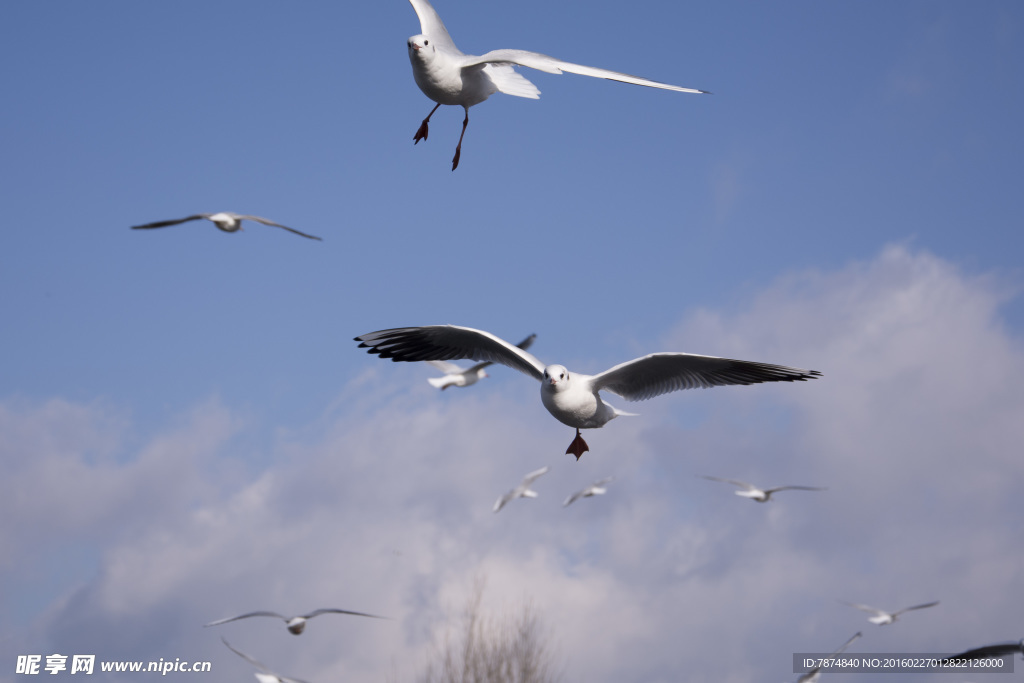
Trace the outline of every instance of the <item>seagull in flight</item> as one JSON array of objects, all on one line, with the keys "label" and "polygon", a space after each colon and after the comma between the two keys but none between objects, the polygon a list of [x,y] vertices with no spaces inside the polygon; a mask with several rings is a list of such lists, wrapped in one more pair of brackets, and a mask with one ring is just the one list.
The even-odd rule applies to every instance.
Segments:
[{"label": "seagull in flight", "polygon": [[615,477],[609,477],[594,482],[590,485],[570,495],[563,503],[564,508],[581,498],[591,497],[597,495],[604,495],[607,491],[606,484],[612,481]]},{"label": "seagull in flight", "polygon": [[179,219],[168,220],[133,226],[132,229],[151,229],[171,226],[195,220],[205,219],[213,222],[216,227],[225,232],[237,232],[242,230],[241,223],[244,220],[254,221],[269,226],[278,227],[306,238],[321,241],[320,237],[310,235],[258,216],[238,214],[231,212],[221,212],[217,213],[204,213],[196,214]]},{"label": "seagull in flight", "polygon": [[322,614],[330,613],[345,614],[375,618],[386,618],[359,612],[329,608],[315,610],[305,615],[289,617],[270,611],[257,611],[222,619],[205,624],[204,627],[215,626],[233,621],[256,616],[274,617],[284,620],[288,631],[295,635],[300,635],[305,629],[307,620]]},{"label": "seagull in flight", "polygon": [[496,501],[492,511],[496,513],[501,509],[511,500],[521,497],[535,498],[539,495],[529,488],[535,480],[549,471],[549,467],[545,466],[526,475],[518,486],[507,492]]},{"label": "seagull in flight", "polygon": [[940,664],[947,664],[952,661],[961,660],[973,660],[991,658],[996,658],[1019,653],[1024,655],[1024,639],[1015,643],[1012,642],[985,646],[969,650],[949,657],[941,660]]},{"label": "seagull in flight", "polygon": [[802,486],[781,486],[768,489],[761,489],[751,484],[740,481],[709,476],[703,476],[701,477],[709,480],[732,484],[744,490],[734,491],[735,495],[752,499],[760,503],[764,503],[770,501],[773,493],[785,490],[823,491],[825,488]]},{"label": "seagull in flight", "polygon": [[515,66],[527,67],[553,74],[566,72],[679,92],[709,94],[702,90],[671,85],[623,73],[566,62],[540,53],[513,49],[494,50],[479,56],[465,54],[456,47],[440,17],[428,0],[409,0],[420,21],[421,33],[408,39],[407,44],[415,81],[423,93],[437,104],[423,121],[414,137],[414,144],[428,137],[428,124],[432,115],[441,104],[463,106],[465,113],[462,130],[452,163],[452,171],[457,168],[461,154],[461,146],[468,122],[469,108],[484,101],[496,92],[538,100],[540,93],[536,86],[515,70]]},{"label": "seagull in flight", "polygon": [[[798,678],[798,683],[816,683],[819,679],[821,675],[820,671],[821,667],[816,667],[811,669],[805,674]],[[856,640],[862,636],[862,632],[857,632],[841,646],[838,649],[831,653],[834,656],[842,653]]]},{"label": "seagull in flight", "polygon": [[[444,377],[428,378],[428,382],[436,388],[443,390],[450,386],[465,387],[472,385],[489,375],[483,370],[494,363],[487,361],[478,363],[467,369],[446,361],[426,361],[431,365],[445,373]],[[525,350],[529,348],[536,338],[536,334],[532,334],[516,345],[521,349]]]},{"label": "seagull in flight", "polygon": [[893,612],[889,612],[865,605],[840,601],[841,603],[861,610],[874,615],[868,619],[870,622],[880,626],[890,624],[896,621],[899,615],[909,611],[932,607],[939,604],[939,601],[932,602],[909,607]]},{"label": "seagull in flight", "polygon": [[770,364],[683,353],[654,353],[615,366],[594,376],[572,373],[563,365],[546,365],[529,353],[485,331],[449,325],[397,328],[368,333],[355,338],[370,353],[397,361],[412,361],[468,359],[493,362],[508,366],[532,377],[541,383],[541,401],[551,415],[564,424],[576,428],[576,435],[566,452],[575,455],[577,460],[589,449],[579,429],[600,428],[616,417],[633,414],[620,411],[604,401],[598,392],[606,390],[630,401],[639,401],[677,390],[781,381],[803,381],[820,376],[821,372]]},{"label": "seagull in flight", "polygon": [[305,680],[283,676],[272,671],[262,663],[248,655],[234,648],[222,637],[221,639],[225,646],[236,654],[248,661],[262,672],[253,674],[260,683],[307,683]]}]

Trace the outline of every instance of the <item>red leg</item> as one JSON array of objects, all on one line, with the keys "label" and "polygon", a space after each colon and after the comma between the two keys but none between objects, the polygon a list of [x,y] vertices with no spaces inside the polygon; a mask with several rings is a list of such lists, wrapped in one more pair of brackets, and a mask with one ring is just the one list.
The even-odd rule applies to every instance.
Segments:
[{"label": "red leg", "polygon": [[585,441],[582,437],[579,429],[577,427],[575,438],[567,449],[566,454],[574,454],[578,462],[584,452],[589,451],[589,448]]},{"label": "red leg", "polygon": [[462,127],[462,131],[460,135],[460,139],[453,159],[452,168],[453,172],[458,166],[461,154],[461,146],[468,122],[468,108],[465,108],[466,112]]},{"label": "red leg", "polygon": [[438,103],[431,111],[428,115],[422,122],[414,137],[414,144],[416,144],[422,139],[427,139],[429,130],[428,129],[428,123],[432,115],[439,107],[441,103]]}]

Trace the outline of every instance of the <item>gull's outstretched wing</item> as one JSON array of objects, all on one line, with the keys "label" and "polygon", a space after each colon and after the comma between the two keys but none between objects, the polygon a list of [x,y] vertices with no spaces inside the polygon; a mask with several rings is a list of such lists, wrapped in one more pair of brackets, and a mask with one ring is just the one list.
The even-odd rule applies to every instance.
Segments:
[{"label": "gull's outstretched wing", "polygon": [[857,632],[841,646],[831,654],[840,654],[844,652],[853,642],[862,636],[862,632]]},{"label": "gull's outstretched wing", "polygon": [[[811,669],[805,674],[798,679],[798,683],[810,683],[819,679],[819,672],[821,668],[820,666]],[[831,654],[835,655],[843,653],[853,642],[862,636],[862,632],[858,632]]]},{"label": "gull's outstretched wing", "polygon": [[[534,333],[529,336],[516,345],[519,348],[525,351],[532,345],[537,335]],[[467,372],[483,369],[493,364],[493,361],[486,361],[472,365]]]},{"label": "gull's outstretched wing", "polygon": [[531,347],[537,336],[535,332],[520,342],[515,346],[525,351]]},{"label": "gull's outstretched wing", "polygon": [[701,478],[718,482],[727,483],[749,490],[754,490],[758,487],[748,483],[736,480],[727,479],[705,475],[701,475]]},{"label": "gull's outstretched wing", "polygon": [[190,221],[209,218],[212,214],[196,214],[184,218],[161,221],[140,225],[134,226],[130,229],[143,229],[160,228],[179,224]]},{"label": "gull's outstretched wing", "polygon": [[1019,653],[1024,654],[1024,640],[1014,643],[1007,643],[990,645],[969,650],[959,654],[953,655],[940,661],[946,664],[952,660],[968,660],[1001,657],[1011,654]]},{"label": "gull's outstretched wing", "polygon": [[566,507],[582,497],[588,489],[585,488],[575,492],[565,499],[563,503],[563,507]]},{"label": "gull's outstretched wing", "polygon": [[257,616],[275,617],[287,621],[287,617],[284,616],[275,612],[267,611],[257,611],[222,619],[205,624],[204,627],[206,627],[218,625],[241,619]]},{"label": "gull's outstretched wing", "polygon": [[801,486],[793,485],[786,486],[781,486],[764,490],[766,494],[771,494],[779,491],[790,490],[820,491],[828,490],[826,488],[818,487]]},{"label": "gull's outstretched wing", "polygon": [[565,499],[563,503],[563,507],[566,507],[580,498],[589,495],[587,494],[593,495],[606,484],[612,481],[615,477],[608,477],[603,479],[596,481],[584,488],[575,492]]},{"label": "gull's outstretched wing", "polygon": [[497,513],[501,509],[511,500],[515,497],[515,493],[513,489],[504,494],[497,500],[492,508],[493,512]]},{"label": "gull's outstretched wing", "polygon": [[272,673],[268,668],[268,667],[252,657],[236,649],[230,645],[222,635],[221,639],[225,646],[257,668],[266,673]]},{"label": "gull's outstretched wing", "polygon": [[531,484],[538,478],[549,471],[549,467],[545,466],[527,474],[523,479],[520,486],[524,488],[528,487]]},{"label": "gull's outstretched wing", "polygon": [[369,348],[368,353],[376,354],[383,358],[406,362],[417,361],[470,359],[478,361],[489,361],[510,367],[541,381],[545,365],[526,351],[490,333],[470,328],[448,325],[396,328],[369,333],[355,338],[361,348]]},{"label": "gull's outstretched wing", "polygon": [[558,74],[565,72],[656,88],[688,93],[711,94],[707,91],[668,84],[624,73],[566,62],[544,54],[529,51],[512,49],[498,49],[479,56],[472,56],[461,63],[463,67],[489,63],[517,65],[535,69],[549,73]]},{"label": "gull's outstretched wing", "polygon": [[375,615],[353,611],[331,608],[321,608],[301,616],[306,619],[309,619],[322,614],[329,613],[334,613],[368,617],[382,619],[386,619],[388,618]]},{"label": "gull's outstretched wing", "polygon": [[933,601],[933,602],[922,604],[901,609],[893,613],[894,617],[909,611],[927,608],[935,606],[939,604],[939,601]]},{"label": "gull's outstretched wing", "polygon": [[842,604],[856,608],[865,612],[879,616],[891,616],[888,612],[869,606],[861,604],[842,601],[838,601]]},{"label": "gull's outstretched wing", "polygon": [[278,227],[298,235],[311,239],[322,241],[322,238],[308,234],[295,229],[269,220],[258,216],[236,214],[235,217],[242,220],[251,220],[269,226]]},{"label": "gull's outstretched wing", "polygon": [[666,393],[679,390],[731,385],[748,385],[766,382],[787,381],[803,381],[820,376],[821,372],[778,365],[683,353],[655,353],[620,364],[591,378],[592,387],[596,390],[607,390],[631,401],[645,400]]},{"label": "gull's outstretched wing", "polygon": [[428,0],[409,0],[419,19],[421,27],[421,33],[433,41],[436,47],[451,51],[457,54],[462,54],[455,45],[439,15]]},{"label": "gull's outstretched wing", "polygon": [[265,681],[279,681],[282,683],[307,683],[305,680],[283,676],[274,672],[257,660],[250,656],[234,648],[222,637],[221,639],[225,646],[238,655],[263,672],[262,674],[255,674],[258,680],[262,683]]}]

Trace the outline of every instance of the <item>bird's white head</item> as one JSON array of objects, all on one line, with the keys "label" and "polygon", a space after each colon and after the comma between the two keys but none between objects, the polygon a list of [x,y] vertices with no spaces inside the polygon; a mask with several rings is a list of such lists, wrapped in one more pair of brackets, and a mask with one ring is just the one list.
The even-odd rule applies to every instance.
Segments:
[{"label": "bird's white head", "polygon": [[570,375],[568,369],[561,365],[555,364],[545,367],[544,374],[543,385],[545,389],[552,391],[559,392],[568,388]]},{"label": "bird's white head", "polygon": [[299,635],[304,631],[306,624],[306,619],[302,617],[294,617],[286,623],[288,631],[295,635]]},{"label": "bird's white head", "polygon": [[420,34],[410,37],[407,42],[408,50],[411,59],[427,60],[428,56],[433,54],[434,50],[434,46],[427,36]]}]

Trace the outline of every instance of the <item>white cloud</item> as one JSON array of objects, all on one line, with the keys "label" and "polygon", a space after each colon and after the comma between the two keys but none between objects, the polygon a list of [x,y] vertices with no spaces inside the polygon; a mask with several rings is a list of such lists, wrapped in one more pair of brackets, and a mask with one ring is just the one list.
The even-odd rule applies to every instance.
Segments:
[{"label": "white cloud", "polygon": [[[825,376],[813,382],[686,392],[643,404],[641,417],[617,420],[588,438],[593,450],[578,463],[562,453],[572,433],[545,414],[532,394],[507,396],[482,385],[438,395],[414,372],[360,376],[338,401],[303,434],[281,434],[265,449],[266,471],[252,474],[238,464],[230,439],[247,425],[215,401],[125,458],[126,420],[105,406],[2,406],[3,460],[44,488],[37,500],[11,494],[4,503],[5,518],[25,520],[4,542],[17,545],[39,536],[60,544],[79,533],[98,544],[97,566],[79,578],[79,588],[54,594],[22,645],[30,650],[94,648],[100,656],[211,658],[217,671],[244,674],[247,665],[216,643],[218,634],[280,671],[311,680],[414,678],[446,616],[456,620],[477,576],[486,577],[485,606],[499,610],[532,599],[565,659],[567,680],[783,680],[793,651],[830,650],[863,627],[863,649],[937,651],[1014,637],[1020,621],[1005,596],[1019,587],[1024,571],[1019,561],[1021,461],[1024,353],[998,317],[1007,293],[992,278],[971,276],[925,252],[890,246],[878,258],[833,272],[807,272],[780,279],[738,313],[694,312],[667,334],[665,347],[819,368]],[[388,623],[324,615],[298,639],[273,622],[253,619],[208,630],[203,622],[254,608],[299,612],[327,605],[388,615]],[[724,485],[695,478],[697,473],[830,487],[826,493],[795,492],[763,506],[738,498]],[[836,598],[896,607],[937,598],[944,603],[878,631]],[[493,499],[543,463],[553,471],[537,482],[538,500],[516,500],[495,516]],[[618,476],[607,495],[561,509],[562,498],[577,487],[609,474]],[[31,552],[20,569],[3,568],[5,583],[44,563],[45,555]],[[82,482],[103,493],[100,501],[76,492]]]}]

